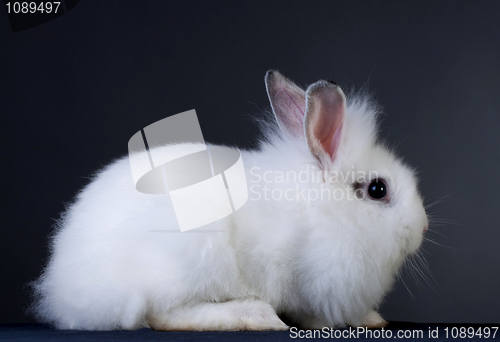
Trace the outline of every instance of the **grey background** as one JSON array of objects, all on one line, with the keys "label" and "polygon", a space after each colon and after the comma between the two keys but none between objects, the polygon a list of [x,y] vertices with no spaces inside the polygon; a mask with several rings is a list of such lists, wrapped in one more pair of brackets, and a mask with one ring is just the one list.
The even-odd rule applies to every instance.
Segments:
[{"label": "grey background", "polygon": [[1,219],[1,291],[0,322],[28,322],[33,320],[23,314],[30,300],[25,283],[36,278],[47,257],[47,238],[54,218],[88,181],[87,176],[116,157],[126,153],[128,139],[141,128],[167,116],[196,108],[206,141],[254,147],[259,133],[249,116],[268,107],[263,78],[267,69],[275,68],[303,86],[322,78],[334,79],[345,89],[367,87],[384,109],[381,135],[412,165],[418,168],[426,203],[449,196],[429,211],[439,217],[458,223],[432,226],[428,236],[441,245],[425,243],[426,256],[435,281],[413,280],[408,270],[403,277],[413,297],[400,281],[382,306],[382,312],[389,321],[500,323],[499,185],[498,180],[500,137],[498,133],[500,121],[500,1],[285,1],[281,2],[97,1],[81,1],[75,8],[58,19],[12,35],[5,12],[0,9],[0,80],[2,212]]}]

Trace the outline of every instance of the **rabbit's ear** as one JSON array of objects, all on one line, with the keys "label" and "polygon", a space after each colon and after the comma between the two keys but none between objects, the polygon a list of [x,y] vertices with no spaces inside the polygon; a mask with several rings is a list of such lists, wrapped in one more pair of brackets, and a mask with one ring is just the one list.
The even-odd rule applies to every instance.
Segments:
[{"label": "rabbit's ear", "polygon": [[334,160],[339,146],[346,108],[346,99],[344,94],[340,87],[334,82],[325,80],[321,80],[308,87],[306,94],[306,104],[305,133],[308,146],[311,152],[320,162],[326,156]]},{"label": "rabbit's ear", "polygon": [[280,128],[284,131],[296,136],[303,137],[304,133],[305,101],[305,91],[299,87],[294,83],[276,71],[270,70],[266,73],[265,80],[266,88],[273,111]]}]

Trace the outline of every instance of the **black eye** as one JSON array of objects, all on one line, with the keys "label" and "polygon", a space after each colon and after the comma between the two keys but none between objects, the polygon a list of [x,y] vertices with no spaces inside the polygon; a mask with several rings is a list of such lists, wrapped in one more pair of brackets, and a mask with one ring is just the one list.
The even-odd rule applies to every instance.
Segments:
[{"label": "black eye", "polygon": [[387,187],[384,182],[381,181],[377,179],[378,180],[374,180],[369,184],[368,188],[368,192],[369,196],[373,199],[382,199],[386,196],[387,192]]}]

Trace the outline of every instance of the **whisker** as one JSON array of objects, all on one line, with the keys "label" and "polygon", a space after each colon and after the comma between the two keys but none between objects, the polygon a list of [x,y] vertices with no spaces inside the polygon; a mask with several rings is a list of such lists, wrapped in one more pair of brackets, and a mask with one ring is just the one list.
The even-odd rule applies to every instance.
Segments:
[{"label": "whisker", "polygon": [[398,277],[401,281],[407,290],[413,300],[417,300],[416,299],[412,292],[411,292],[409,288],[405,282],[403,278],[399,273],[398,271]]},{"label": "whisker", "polygon": [[425,210],[426,210],[438,204],[442,203],[445,199],[449,198],[449,195],[448,195],[446,196],[445,196],[425,206],[424,205]]},{"label": "whisker", "polygon": [[460,251],[458,249],[445,245],[442,244],[430,239],[426,237],[423,238],[425,239],[423,240],[428,241],[441,247],[443,247],[451,249],[456,251]]},{"label": "whisker", "polygon": [[426,232],[429,233],[436,234],[441,236],[447,239],[451,239],[442,233],[434,229],[430,229]]},{"label": "whisker", "polygon": [[432,253],[431,253],[422,246],[421,245],[420,250],[426,253],[431,256],[432,256]]},{"label": "whisker", "polygon": [[456,225],[460,225],[460,223],[452,220],[441,218],[436,218],[430,217],[429,220],[430,223],[442,223]]},{"label": "whisker", "polygon": [[[437,293],[436,289],[432,286],[429,280],[422,270],[418,267],[417,261],[415,258],[415,264],[410,260],[411,265],[412,265],[417,272],[427,285],[430,288],[437,294]],[[416,253],[415,255],[417,255]]]},{"label": "whisker", "polygon": [[420,280],[420,278],[416,275],[419,275],[425,280],[424,278],[418,269],[411,260],[410,257],[408,260],[413,269],[412,273],[413,273],[414,280],[417,284],[418,287],[424,287]]},{"label": "whisker", "polygon": [[440,288],[438,283],[434,277],[430,269],[430,266],[424,256],[420,251],[417,251],[416,256],[418,261],[424,269],[425,272],[429,278],[428,278],[430,283],[432,280],[432,284],[434,285],[430,285],[431,289],[437,294],[439,294],[437,290],[440,292]]}]

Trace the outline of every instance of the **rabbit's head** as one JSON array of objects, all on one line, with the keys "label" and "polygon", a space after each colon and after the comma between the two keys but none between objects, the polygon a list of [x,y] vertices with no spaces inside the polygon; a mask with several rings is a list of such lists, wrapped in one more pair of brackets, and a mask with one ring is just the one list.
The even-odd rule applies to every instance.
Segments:
[{"label": "rabbit's head", "polygon": [[[303,145],[309,158],[307,162],[320,174],[320,181],[306,186],[316,189],[321,196],[309,201],[306,207],[308,220],[307,236],[303,241],[308,243],[303,252],[304,269],[311,269],[310,279],[318,279],[319,274],[335,274],[327,271],[334,269],[340,274],[351,274],[346,278],[356,286],[365,281],[373,281],[380,295],[390,287],[396,271],[407,255],[415,252],[419,247],[429,224],[418,189],[414,172],[377,140],[377,108],[365,97],[355,96],[351,99],[347,99],[340,87],[332,81],[321,80],[309,86],[306,92],[276,71],[269,71],[266,76],[266,86],[272,108],[280,129],[278,144],[282,147]],[[327,281],[335,283],[335,276],[331,275]],[[345,278],[336,286],[346,286]],[[324,266],[307,267],[322,262]],[[379,300],[372,297],[373,304]],[[358,279],[361,272],[363,279]]]}]

